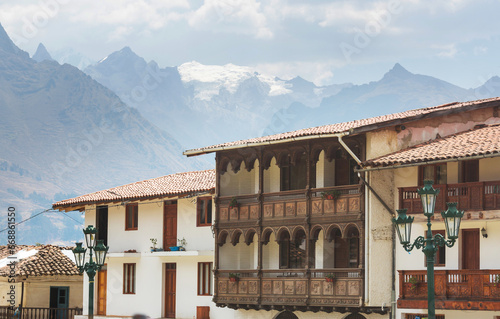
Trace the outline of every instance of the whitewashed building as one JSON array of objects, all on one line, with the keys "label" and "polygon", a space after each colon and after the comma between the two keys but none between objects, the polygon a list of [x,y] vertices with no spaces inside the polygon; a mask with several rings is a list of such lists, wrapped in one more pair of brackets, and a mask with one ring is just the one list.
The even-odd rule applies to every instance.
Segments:
[{"label": "whitewashed building", "polygon": [[[105,266],[96,276],[94,314],[100,317],[128,317],[134,314],[142,314],[154,318],[227,318],[232,316],[223,314],[233,310],[217,308],[212,301],[214,241],[212,230],[213,195],[215,184],[215,170],[207,170],[174,174],[117,187],[58,202],[53,205],[54,209],[67,210],[79,210],[85,212],[85,226],[92,225],[98,228],[98,239],[103,239],[109,247]],[[85,274],[84,293],[84,315],[87,315],[88,278]],[[154,245],[157,251],[151,251]]]}]

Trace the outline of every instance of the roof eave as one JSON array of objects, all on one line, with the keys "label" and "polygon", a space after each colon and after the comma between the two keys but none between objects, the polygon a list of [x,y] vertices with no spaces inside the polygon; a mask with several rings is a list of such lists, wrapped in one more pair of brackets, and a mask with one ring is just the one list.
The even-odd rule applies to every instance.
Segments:
[{"label": "roof eave", "polygon": [[462,161],[474,159],[488,158],[499,157],[500,153],[490,153],[484,154],[471,156],[467,156],[448,158],[444,158],[435,160],[414,162],[406,163],[397,162],[386,165],[383,164],[374,166],[372,165],[367,165],[362,168],[356,168],[355,171],[358,172],[365,172],[381,170],[394,169],[408,167],[412,167],[433,164],[452,162]]}]

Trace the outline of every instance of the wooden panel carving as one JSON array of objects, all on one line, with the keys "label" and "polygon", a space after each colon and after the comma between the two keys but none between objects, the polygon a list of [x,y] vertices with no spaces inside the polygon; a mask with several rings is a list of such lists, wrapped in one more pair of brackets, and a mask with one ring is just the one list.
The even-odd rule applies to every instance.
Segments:
[{"label": "wooden panel carving", "polygon": [[230,220],[237,220],[238,218],[238,209],[237,207],[235,208],[231,208],[230,211]]},{"label": "wooden panel carving", "polygon": [[227,221],[228,219],[228,208],[220,208],[220,220],[223,221]]},{"label": "wooden panel carving", "polygon": [[333,282],[328,282],[324,281],[323,284],[323,295],[324,295],[328,296],[333,295]]},{"label": "wooden panel carving", "polygon": [[295,216],[295,203],[293,202],[291,203],[286,203],[286,216],[288,217]]},{"label": "wooden panel carving", "polygon": [[360,198],[358,197],[354,198],[349,198],[349,211],[352,212],[356,212],[360,210]]},{"label": "wooden panel carving", "polygon": [[313,200],[312,203],[312,214],[317,215],[322,214],[322,200],[318,199],[320,200]]},{"label": "wooden panel carving", "polygon": [[262,293],[265,294],[271,294],[272,292],[272,281],[268,280],[264,280],[262,284]]},{"label": "wooden panel carving", "polygon": [[351,296],[356,296],[360,294],[359,288],[360,290],[359,282],[357,281],[349,281],[348,284],[348,295]]},{"label": "wooden panel carving", "polygon": [[228,293],[232,294],[236,294],[237,292],[238,282],[229,282],[228,289]]},{"label": "wooden panel carving", "polygon": [[254,206],[250,206],[250,219],[258,219],[259,215],[259,207],[255,205]]},{"label": "wooden panel carving", "polygon": [[297,202],[297,215],[306,215],[306,202]]},{"label": "wooden panel carving", "polygon": [[296,281],[296,286],[295,288],[296,294],[306,294],[306,281]]},{"label": "wooden panel carving", "polygon": [[249,281],[248,288],[248,293],[251,294],[257,294],[258,292],[258,282],[256,281]]},{"label": "wooden panel carving", "polygon": [[284,215],[284,204],[282,203],[278,203],[276,204],[275,205],[275,217],[283,217]]},{"label": "wooden panel carving", "polygon": [[345,198],[341,198],[336,200],[336,211],[339,213],[346,213],[348,211],[347,208],[347,199]]},{"label": "wooden panel carving", "polygon": [[266,204],[268,205],[264,205],[264,217],[272,217],[273,215],[273,204]]},{"label": "wooden panel carving", "polygon": [[321,281],[314,281],[312,282],[311,283],[311,295],[321,295]]},{"label": "wooden panel carving", "polygon": [[229,282],[225,281],[219,281],[218,287],[220,288],[218,290],[219,294],[223,294],[227,293],[227,283]]},{"label": "wooden panel carving", "polygon": [[244,206],[240,207],[240,220],[247,220],[248,218],[248,206]]},{"label": "wooden panel carving", "polygon": [[328,213],[331,214],[335,212],[334,201],[335,200],[324,200],[324,213]]},{"label": "wooden panel carving", "polygon": [[277,280],[273,281],[273,294],[275,295],[279,295],[283,294],[283,284],[281,280]]},{"label": "wooden panel carving", "polygon": [[285,288],[285,294],[288,295],[294,294],[294,288],[295,284],[294,281],[286,281],[284,282]]},{"label": "wooden panel carving", "polygon": [[335,294],[337,295],[344,296],[347,294],[346,282],[338,280],[337,282],[336,280],[336,284],[335,286],[336,290]]},{"label": "wooden panel carving", "polygon": [[246,281],[241,280],[240,282],[239,280],[238,288],[238,292],[241,294],[247,294],[248,284],[248,282]]}]

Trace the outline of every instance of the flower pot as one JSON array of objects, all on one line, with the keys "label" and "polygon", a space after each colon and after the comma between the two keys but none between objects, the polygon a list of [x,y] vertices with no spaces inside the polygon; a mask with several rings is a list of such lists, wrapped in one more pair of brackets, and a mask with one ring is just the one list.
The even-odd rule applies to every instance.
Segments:
[{"label": "flower pot", "polygon": [[236,277],[231,277],[229,278],[231,282],[237,282],[238,280],[238,278]]},{"label": "flower pot", "polygon": [[329,278],[327,277],[325,278],[326,282],[334,282],[334,278]]},{"label": "flower pot", "polygon": [[173,247],[169,247],[170,251],[179,251],[179,248],[181,247],[177,246],[171,246]]}]

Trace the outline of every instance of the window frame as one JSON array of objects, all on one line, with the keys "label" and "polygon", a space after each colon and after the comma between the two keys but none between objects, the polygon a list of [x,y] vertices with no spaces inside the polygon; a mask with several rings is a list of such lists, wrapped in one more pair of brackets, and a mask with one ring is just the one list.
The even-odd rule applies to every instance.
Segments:
[{"label": "window frame", "polygon": [[124,263],[123,266],[123,294],[135,294],[136,290],[136,263]]},{"label": "window frame", "polygon": [[[197,200],[197,207],[196,226],[199,227],[212,226],[213,216],[213,198],[211,197],[199,197]],[[210,219],[208,222],[208,207],[210,207]],[[202,214],[202,210],[205,216],[204,221],[201,221]],[[207,204],[204,203],[207,202]]]},{"label": "window frame", "polygon": [[[130,203],[132,204],[127,204],[125,208],[125,231],[131,231],[138,230],[138,203]],[[128,209],[132,209],[132,216],[128,216],[131,214],[129,214],[130,210]],[[129,222],[131,222],[132,227],[129,227]]]},{"label": "window frame", "polygon": [[[197,275],[197,296],[213,296],[213,275],[212,277],[213,262],[198,262]],[[208,292],[206,287],[208,279]],[[208,278],[206,278],[207,271],[208,270]]]},{"label": "window frame", "polygon": [[[423,186],[424,184],[424,169],[427,167],[433,167],[433,178],[432,178],[434,185],[444,185],[448,183],[448,179],[447,174],[448,168],[447,163],[438,163],[434,164],[430,164],[424,165],[419,166],[418,175],[418,185]],[[440,183],[436,182],[438,181],[437,171],[439,170],[436,168],[440,166],[444,166],[446,169],[446,179],[445,183],[438,184]]]}]

